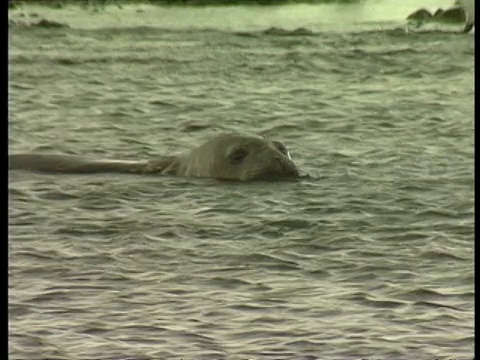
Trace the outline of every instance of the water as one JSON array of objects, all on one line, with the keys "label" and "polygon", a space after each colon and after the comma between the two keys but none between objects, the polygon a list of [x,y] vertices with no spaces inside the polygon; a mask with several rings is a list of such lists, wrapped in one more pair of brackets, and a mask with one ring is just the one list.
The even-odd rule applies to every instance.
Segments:
[{"label": "water", "polygon": [[297,183],[223,183],[216,180],[124,175],[49,175],[11,171],[9,182],[9,355],[11,359],[228,359],[473,359],[474,333],[474,35],[458,35],[464,24],[405,32],[405,17],[419,7],[445,6],[449,3],[372,1],[352,5],[208,8],[158,8],[146,5],[110,6],[100,12],[71,6],[59,10],[32,6],[10,12],[8,16],[26,21],[43,18],[68,24],[71,28],[10,27],[10,151],[70,153],[102,158],[139,159],[184,152],[221,131],[266,132],[287,146],[302,172],[313,176]]}]

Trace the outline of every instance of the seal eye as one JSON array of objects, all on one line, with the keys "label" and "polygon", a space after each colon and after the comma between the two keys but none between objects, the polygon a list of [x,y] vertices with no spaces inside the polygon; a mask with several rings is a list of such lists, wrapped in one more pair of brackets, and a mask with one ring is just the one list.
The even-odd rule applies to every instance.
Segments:
[{"label": "seal eye", "polygon": [[234,148],[229,155],[230,160],[235,164],[238,164],[242,162],[248,154],[248,151],[244,148]]},{"label": "seal eye", "polygon": [[274,144],[279,151],[286,156],[290,160],[292,160],[291,154],[290,153],[283,144],[278,141],[273,141]]}]

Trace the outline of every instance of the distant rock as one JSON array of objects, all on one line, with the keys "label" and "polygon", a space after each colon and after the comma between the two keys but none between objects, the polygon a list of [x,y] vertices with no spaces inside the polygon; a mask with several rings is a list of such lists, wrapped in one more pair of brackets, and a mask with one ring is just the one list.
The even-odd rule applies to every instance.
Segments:
[{"label": "distant rock", "polygon": [[418,21],[423,22],[428,20],[432,18],[433,17],[431,13],[427,10],[423,8],[420,9],[414,12],[407,17],[407,20],[412,21]]},{"label": "distant rock", "polygon": [[437,9],[433,15],[426,9],[422,8],[412,13],[407,17],[407,21],[415,23],[419,26],[424,23],[431,22],[460,24],[465,22],[465,14],[463,8],[457,6],[450,8],[445,10],[441,9],[442,8]]},{"label": "distant rock", "polygon": [[439,9],[434,13],[433,18],[434,21],[446,23],[464,23],[466,19],[464,10],[460,7],[453,7],[446,10],[440,9]]},{"label": "distant rock", "polygon": [[314,35],[314,33],[310,30],[300,27],[302,28],[297,28],[292,30],[288,30],[280,28],[275,27],[271,27],[263,31],[263,34],[270,35],[294,36],[301,36]]},{"label": "distant rock", "polygon": [[9,19],[9,26],[13,26],[32,27],[55,28],[70,28],[70,26],[69,25],[54,21],[45,19],[42,19],[36,22],[29,22],[24,20],[22,21],[13,19]]},{"label": "distant rock", "polygon": [[32,23],[31,26],[49,28],[67,28],[71,27],[69,25],[58,22],[45,19],[42,19],[36,23]]}]

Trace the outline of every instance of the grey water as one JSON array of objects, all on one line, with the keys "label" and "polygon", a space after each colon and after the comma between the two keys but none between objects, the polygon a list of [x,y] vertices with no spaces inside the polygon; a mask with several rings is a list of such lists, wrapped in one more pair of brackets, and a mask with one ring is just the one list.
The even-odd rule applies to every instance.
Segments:
[{"label": "grey water", "polygon": [[143,4],[110,5],[100,10],[71,5],[60,9],[32,5],[9,11],[9,18],[26,22],[43,18],[70,26],[61,29],[21,25],[9,27],[9,151],[75,154],[94,158],[141,159],[184,152],[222,131],[265,133],[286,145],[302,172],[312,176],[297,182],[224,183],[215,180],[126,175],[49,175],[19,171],[9,172],[9,359],[433,359],[473,359],[474,342],[474,34],[458,35],[464,24],[407,30],[405,16],[423,5],[432,10],[451,2],[374,0],[345,5],[298,5],[275,7],[159,7]]}]

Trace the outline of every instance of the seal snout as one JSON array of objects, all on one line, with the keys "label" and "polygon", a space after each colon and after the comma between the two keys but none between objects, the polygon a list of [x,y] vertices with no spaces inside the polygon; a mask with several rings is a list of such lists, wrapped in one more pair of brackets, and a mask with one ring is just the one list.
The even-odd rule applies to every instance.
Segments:
[{"label": "seal snout", "polygon": [[275,158],[276,166],[279,170],[281,176],[286,177],[297,177],[299,176],[299,172],[297,168],[293,162],[289,159],[284,157],[285,158]]}]

